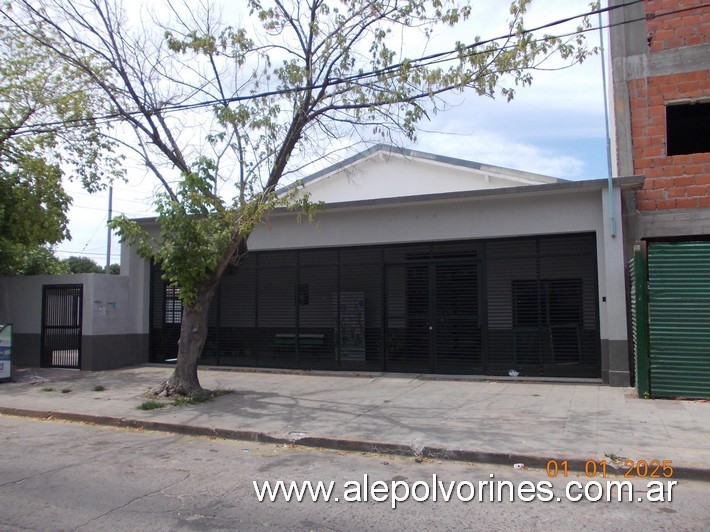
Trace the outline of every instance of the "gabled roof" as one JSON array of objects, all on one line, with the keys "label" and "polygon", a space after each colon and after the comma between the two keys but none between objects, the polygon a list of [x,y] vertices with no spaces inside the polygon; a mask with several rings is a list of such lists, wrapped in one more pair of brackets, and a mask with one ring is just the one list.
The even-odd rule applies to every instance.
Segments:
[{"label": "gabled roof", "polygon": [[302,185],[313,201],[324,201],[328,203],[337,203],[343,201],[364,200],[443,193],[504,188],[531,185],[557,183],[565,181],[554,177],[408,149],[382,144],[377,144],[368,149],[313,174],[295,184],[282,188],[280,193]]}]

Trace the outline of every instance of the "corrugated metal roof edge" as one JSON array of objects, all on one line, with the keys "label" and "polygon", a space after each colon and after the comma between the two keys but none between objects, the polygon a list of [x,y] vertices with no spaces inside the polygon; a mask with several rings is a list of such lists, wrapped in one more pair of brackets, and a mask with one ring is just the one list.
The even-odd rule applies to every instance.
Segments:
[{"label": "corrugated metal roof edge", "polygon": [[343,160],[329,166],[291,184],[284,186],[277,190],[279,194],[292,189],[296,186],[302,186],[360,162],[378,153],[398,155],[407,158],[417,159],[486,172],[486,171],[506,173],[515,178],[537,180],[544,182],[566,182],[567,180],[547,175],[481,163],[473,161],[400,147],[382,143],[374,145]]},{"label": "corrugated metal roof edge", "polygon": [[[489,189],[470,191],[452,192],[411,196],[405,196],[334,203],[327,204],[327,210],[331,211],[336,209],[369,207],[443,201],[514,196],[524,196],[548,194],[567,192],[601,190],[608,187],[608,179],[604,179],[573,181],[564,181],[557,183],[542,184],[519,186],[496,189]],[[631,189],[641,186],[644,181],[644,176],[626,176],[613,179],[614,186]],[[157,221],[156,217],[134,219],[139,223],[149,223]],[[287,208],[278,208],[273,212],[278,213],[289,212]]]}]

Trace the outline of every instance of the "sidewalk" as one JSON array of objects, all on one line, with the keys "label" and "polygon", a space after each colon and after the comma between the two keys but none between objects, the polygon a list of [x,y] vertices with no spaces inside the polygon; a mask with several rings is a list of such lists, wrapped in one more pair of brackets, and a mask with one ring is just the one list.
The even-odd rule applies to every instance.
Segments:
[{"label": "sidewalk", "polygon": [[[586,460],[647,460],[672,460],[675,476],[710,480],[710,401],[640,400],[633,390],[596,385],[472,380],[432,380],[416,375],[337,376],[241,371],[200,370],[200,381],[205,388],[234,390],[207,403],[143,411],[135,408],[147,399],[145,391],[170,376],[171,368],[145,366],[97,373],[56,370],[31,370],[17,373],[21,382],[0,384],[0,414],[60,419],[200,435],[312,446],[506,464],[522,463],[532,467],[544,467],[549,459],[569,460],[572,467],[583,469]],[[100,384],[105,391],[91,391]]]}]

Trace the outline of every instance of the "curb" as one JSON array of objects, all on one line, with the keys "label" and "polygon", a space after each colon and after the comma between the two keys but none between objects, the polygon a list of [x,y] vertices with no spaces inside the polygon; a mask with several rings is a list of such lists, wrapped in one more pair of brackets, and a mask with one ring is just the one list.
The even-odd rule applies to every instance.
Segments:
[{"label": "curb", "polygon": [[[213,428],[199,426],[85,414],[0,407],[0,415],[20,417],[49,421],[61,421],[175,434],[272,444],[288,444],[306,447],[355,452],[360,452],[461,462],[469,462],[500,465],[525,464],[525,466],[544,470],[552,457],[559,462],[566,459],[569,471],[584,473],[586,464],[590,461],[600,462],[598,459],[560,456],[555,457],[514,453],[490,452],[426,446],[416,449],[409,445],[373,441],[311,436],[296,438],[277,437],[259,431]],[[710,469],[693,467],[673,466],[673,479],[710,481]],[[616,468],[616,472],[623,473],[623,468]]]}]

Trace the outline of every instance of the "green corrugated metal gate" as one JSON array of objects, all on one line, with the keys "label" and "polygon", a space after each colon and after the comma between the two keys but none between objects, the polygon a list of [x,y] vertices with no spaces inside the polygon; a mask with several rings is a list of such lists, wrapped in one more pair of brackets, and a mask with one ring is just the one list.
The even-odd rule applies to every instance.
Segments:
[{"label": "green corrugated metal gate", "polygon": [[[655,242],[648,244],[647,265],[643,252],[636,251],[632,272],[636,280],[632,293],[632,305],[637,382],[639,393],[643,396],[646,392],[652,397],[679,397],[710,398],[710,241],[691,242]],[[643,282],[647,268],[647,284]]]}]

